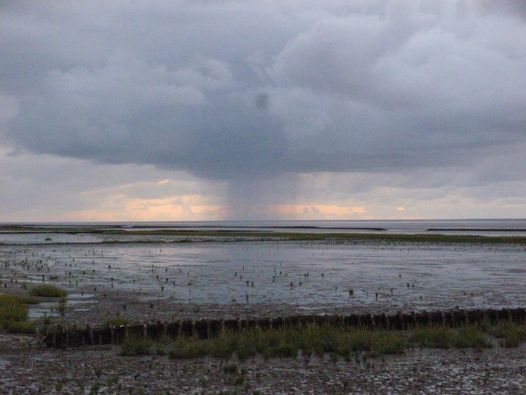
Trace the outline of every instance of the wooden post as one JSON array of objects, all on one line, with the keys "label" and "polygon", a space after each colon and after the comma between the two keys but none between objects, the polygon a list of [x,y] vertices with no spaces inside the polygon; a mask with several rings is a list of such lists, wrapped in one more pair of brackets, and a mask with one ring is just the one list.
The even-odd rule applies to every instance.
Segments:
[{"label": "wooden post", "polygon": [[89,325],[87,325],[87,329],[89,334],[90,344],[90,345],[94,345],[95,343],[94,339],[94,335],[92,327]]}]

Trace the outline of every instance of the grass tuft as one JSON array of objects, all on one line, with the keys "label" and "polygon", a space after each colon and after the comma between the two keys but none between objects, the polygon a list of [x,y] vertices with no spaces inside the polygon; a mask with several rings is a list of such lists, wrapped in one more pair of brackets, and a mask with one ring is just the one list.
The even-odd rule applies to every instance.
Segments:
[{"label": "grass tuft", "polygon": [[174,343],[169,353],[170,358],[181,359],[196,358],[205,356],[210,354],[210,344],[214,341],[204,341],[192,340],[188,341],[185,339],[177,339]]},{"label": "grass tuft", "polygon": [[0,330],[10,333],[33,333],[35,329],[34,324],[27,321],[28,317],[27,305],[18,297],[11,295],[0,295]]},{"label": "grass tuft", "polygon": [[353,355],[362,354],[364,358],[381,356],[388,354],[399,354],[410,348],[471,348],[480,349],[492,347],[491,336],[500,339],[503,346],[514,347],[526,340],[526,326],[508,323],[495,325],[468,325],[457,328],[451,328],[444,326],[426,326],[405,331],[389,330],[371,330],[360,328],[346,328],[328,325],[314,325],[300,326],[277,329],[248,329],[235,333],[227,330],[213,339],[180,338],[176,340],[164,339],[156,342],[150,339],[131,337],[126,338],[122,347],[122,355],[164,354],[168,353],[171,358],[183,359],[210,356],[227,360],[235,354],[241,361],[259,354],[265,358],[276,357],[296,357],[300,349],[304,355],[329,355],[336,360],[339,356],[349,360]]},{"label": "grass tuft", "polygon": [[[311,325],[304,327],[297,327],[282,329],[251,329],[236,333],[226,331],[215,339],[179,338],[175,341],[165,340],[162,348],[169,347],[169,357],[181,359],[209,356],[226,359],[231,358],[235,354],[241,361],[259,354],[266,358],[273,357],[295,357],[300,349],[305,354],[332,354],[346,357],[353,352],[367,352],[372,356],[402,353],[406,346],[406,340],[400,333],[393,331],[368,331],[360,329],[343,329],[326,325],[322,326]],[[121,355],[159,354],[157,343],[149,339],[139,338],[129,336],[123,342]]]},{"label": "grass tuft", "polygon": [[23,296],[19,296],[20,301],[25,304],[28,305],[34,305],[40,303],[41,301],[38,297],[26,295],[21,295]]},{"label": "grass tuft", "polygon": [[423,327],[415,330],[408,340],[414,346],[422,348],[441,348],[445,349],[452,348],[475,348],[479,349],[491,347],[491,343],[486,335],[479,327],[473,326],[469,326],[458,328],[451,328],[440,326],[433,326],[429,327]]},{"label": "grass tuft", "polygon": [[136,336],[129,335],[125,337],[121,346],[121,355],[125,356],[144,355],[150,355],[154,345],[153,339]]},{"label": "grass tuft", "polygon": [[47,284],[43,284],[34,287],[29,290],[29,295],[35,297],[50,297],[63,298],[67,296],[67,291],[53,285]]},{"label": "grass tuft", "polygon": [[522,342],[526,341],[526,326],[510,322],[503,322],[496,325],[490,329],[491,334],[500,340],[500,344],[505,347],[515,347],[519,346]]},{"label": "grass tuft", "polygon": [[116,317],[109,319],[108,319],[104,322],[104,326],[106,327],[117,326],[115,327],[123,326],[129,324],[129,320],[124,317],[120,316],[116,316]]},{"label": "grass tuft", "polygon": [[11,295],[0,295],[0,321],[25,321],[27,318],[27,307],[18,297]]},{"label": "grass tuft", "polygon": [[167,355],[169,347],[173,340],[166,338],[161,338],[160,340],[156,341],[150,338],[137,335],[129,335],[125,337],[121,346],[121,355],[126,356],[149,355]]}]

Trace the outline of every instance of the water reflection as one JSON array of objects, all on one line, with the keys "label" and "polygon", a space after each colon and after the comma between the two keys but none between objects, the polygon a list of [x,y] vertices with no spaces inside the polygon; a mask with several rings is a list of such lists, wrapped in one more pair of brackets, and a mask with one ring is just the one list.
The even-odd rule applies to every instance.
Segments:
[{"label": "water reflection", "polygon": [[[2,265],[2,281],[37,282],[44,280],[67,288],[70,293],[68,300],[69,305],[93,303],[93,294],[102,294],[121,290],[131,291],[147,300],[151,298],[169,298],[175,302],[203,304],[252,303],[285,304],[306,308],[310,306],[321,307],[353,306],[360,307],[379,303],[396,310],[410,305],[417,309],[464,307],[492,307],[526,305],[526,294],[522,288],[526,279],[525,247],[513,245],[440,245],[368,243],[356,244],[245,242],[237,243],[182,244],[164,246],[143,244],[129,245],[4,246],[0,247],[0,261]],[[32,315],[39,314],[39,308],[32,308]]]}]

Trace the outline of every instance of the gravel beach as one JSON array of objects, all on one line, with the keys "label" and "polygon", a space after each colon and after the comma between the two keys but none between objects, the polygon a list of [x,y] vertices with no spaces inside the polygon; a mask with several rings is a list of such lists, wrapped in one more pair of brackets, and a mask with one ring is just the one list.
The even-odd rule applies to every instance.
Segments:
[{"label": "gravel beach", "polygon": [[176,360],[163,356],[119,357],[119,347],[91,347],[83,349],[57,350],[46,349],[35,337],[3,334],[0,338],[0,394],[30,394],[35,393],[54,394],[77,394],[81,393],[116,394],[124,393],[141,394],[206,394],[210,393],[269,394],[354,394],[523,394],[526,390],[526,345],[509,349],[497,347],[484,351],[468,350],[412,350],[402,355],[364,360],[360,356],[347,362],[342,359],[335,361],[328,357],[304,356],[300,354],[297,358],[265,360],[259,357],[242,361],[207,358]]}]

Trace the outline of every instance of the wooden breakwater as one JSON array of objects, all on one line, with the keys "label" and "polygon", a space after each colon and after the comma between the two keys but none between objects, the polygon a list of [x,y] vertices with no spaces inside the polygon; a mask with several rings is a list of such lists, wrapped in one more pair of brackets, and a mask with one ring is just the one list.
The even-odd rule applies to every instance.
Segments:
[{"label": "wooden breakwater", "polygon": [[275,329],[298,326],[315,325],[331,325],[345,327],[359,327],[371,329],[382,329],[403,330],[423,326],[443,325],[451,327],[457,327],[468,324],[505,322],[526,323],[526,309],[522,308],[510,309],[457,310],[425,312],[388,314],[315,315],[307,315],[271,318],[245,319],[228,319],[224,320],[214,319],[146,322],[138,324],[95,326],[88,325],[84,327],[61,325],[46,327],[44,334],[44,341],[47,346],[60,348],[110,344],[120,344],[126,335],[147,337],[158,339],[165,336],[172,338],[185,337],[196,337],[202,339],[214,338],[224,331],[238,332],[243,330],[259,328],[264,329]]}]

